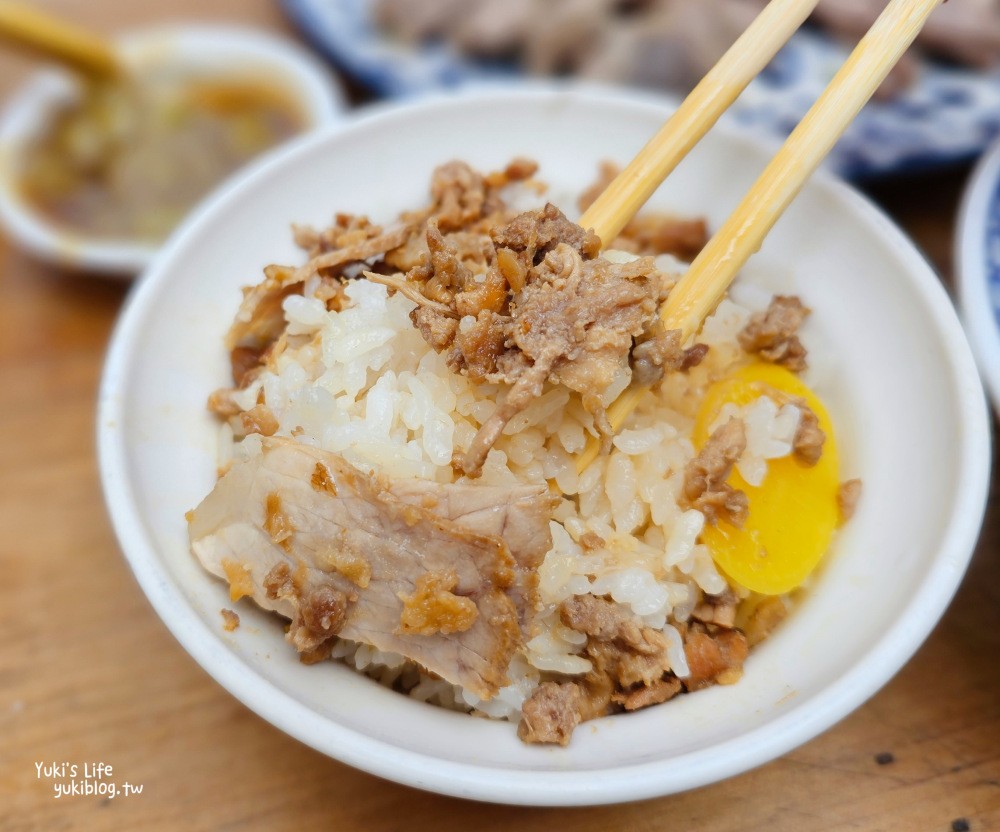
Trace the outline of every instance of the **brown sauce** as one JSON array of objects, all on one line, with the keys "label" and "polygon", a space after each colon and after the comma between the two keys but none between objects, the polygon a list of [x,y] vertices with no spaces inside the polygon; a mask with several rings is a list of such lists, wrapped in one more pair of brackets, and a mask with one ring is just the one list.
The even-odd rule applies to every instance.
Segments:
[{"label": "brown sauce", "polygon": [[64,103],[51,113],[44,133],[22,152],[19,189],[26,203],[67,232],[107,239],[124,239],[152,243],[161,242],[195,203],[227,176],[259,154],[305,129],[308,120],[293,92],[269,80],[250,76],[225,78],[181,77],[161,73],[117,82],[87,85],[75,100]]}]

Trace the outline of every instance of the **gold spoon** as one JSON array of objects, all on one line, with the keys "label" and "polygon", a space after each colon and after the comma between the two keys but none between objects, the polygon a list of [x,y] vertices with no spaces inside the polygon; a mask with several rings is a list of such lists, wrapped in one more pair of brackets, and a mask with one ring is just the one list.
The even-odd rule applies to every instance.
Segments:
[{"label": "gold spoon", "polygon": [[7,0],[0,0],[0,37],[14,45],[25,47],[32,51],[53,59],[84,75],[97,78],[108,78],[121,74],[122,66],[114,46],[101,36],[24,3]]}]

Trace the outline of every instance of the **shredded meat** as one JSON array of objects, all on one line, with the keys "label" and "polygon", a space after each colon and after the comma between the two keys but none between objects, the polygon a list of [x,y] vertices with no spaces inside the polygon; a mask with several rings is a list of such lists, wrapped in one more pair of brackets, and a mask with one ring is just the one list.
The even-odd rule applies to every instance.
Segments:
[{"label": "shredded meat", "polygon": [[437,351],[442,351],[451,346],[455,339],[458,328],[458,320],[454,317],[424,306],[418,306],[409,313],[411,320],[426,342]]},{"label": "shredded meat", "polygon": [[[618,373],[628,371],[631,348],[650,326],[664,291],[664,280],[648,258],[620,265],[597,257],[601,243],[594,234],[571,222],[553,205],[507,217],[496,186],[524,177],[534,166],[522,160],[501,174],[481,175],[462,163],[451,163],[436,170],[431,185],[433,203],[424,214],[421,246],[410,242],[385,254],[384,265],[408,264],[406,274],[365,273],[367,277],[405,295],[417,304],[410,317],[428,344],[447,355],[449,366],[475,380],[506,385],[510,388],[500,407],[481,429],[458,464],[464,473],[475,477],[507,422],[541,393],[544,383],[559,383],[578,393],[610,443],[609,430],[601,396]],[[704,356],[704,348],[668,350],[666,341],[646,338],[651,343],[640,351],[640,366],[662,370],[690,367]],[[485,223],[499,219],[486,236]],[[405,219],[414,228],[417,214]],[[403,248],[409,252],[403,259],[396,256]]]},{"label": "shredded meat", "polygon": [[808,466],[815,466],[821,457],[826,435],[819,426],[818,418],[812,410],[802,401],[795,401],[801,412],[800,421],[793,440],[793,453],[796,459]]},{"label": "shredded meat", "polygon": [[[656,311],[658,288],[652,263],[648,259],[620,265],[601,259],[586,260],[574,246],[560,241],[531,272],[532,277],[513,298],[506,342],[514,348],[497,359],[498,372],[490,379],[512,384],[505,400],[481,428],[467,450],[462,465],[465,474],[474,475],[480,471],[487,454],[510,419],[541,394],[545,381],[556,382],[583,394],[584,405],[597,416],[603,416],[600,396],[627,360],[634,338],[642,333],[648,320]],[[528,244],[529,249],[546,236],[540,232]]]},{"label": "shredded meat", "polygon": [[794,372],[803,372],[807,367],[807,352],[797,335],[799,329],[811,312],[796,296],[777,296],[773,298],[767,310],[754,314],[738,335],[738,340],[742,348],[748,352],[759,354],[762,358],[785,367]]},{"label": "shredded meat", "polygon": [[562,683],[545,683],[525,702],[519,736],[527,742],[567,744],[575,725],[602,715],[617,707],[633,710],[666,701],[680,691],[682,684],[670,673],[666,638],[661,632],[644,626],[638,618],[611,601],[589,595],[571,597],[560,606],[560,618],[563,624],[588,636],[585,652],[594,668],[580,680]]},{"label": "shredded meat", "polygon": [[637,646],[618,640],[611,642],[589,639],[585,652],[593,663],[597,673],[608,677],[615,683],[617,691],[652,685],[672,669],[667,654],[667,642],[662,633],[651,628],[643,628],[641,641]]},{"label": "shredded meat", "polygon": [[693,624],[688,631],[684,646],[690,673],[683,681],[686,689],[690,691],[701,689],[714,683],[729,684],[738,680],[749,649],[746,637],[739,630],[723,629],[713,635]]},{"label": "shredded meat", "polygon": [[358,597],[354,594],[347,594],[335,586],[329,585],[322,585],[309,590],[300,600],[298,614],[290,627],[289,636],[292,643],[300,652],[312,652],[332,639],[339,633],[345,623],[349,604]]},{"label": "shredded meat", "polygon": [[577,682],[583,694],[584,706],[582,710],[583,720],[587,721],[614,712],[616,708],[613,698],[616,692],[621,692],[621,687],[604,669],[595,663],[593,669]]},{"label": "shredded meat", "polygon": [[454,300],[454,295],[461,291],[473,281],[473,273],[464,263],[451,243],[445,240],[438,226],[438,218],[428,220],[426,227],[426,237],[431,260],[431,266],[436,292],[427,293],[431,298],[443,301]]},{"label": "shredded meat", "polygon": [[[254,353],[260,358],[286,328],[282,302],[291,294],[301,294],[304,281],[318,271],[333,276],[349,264],[366,261],[405,244],[412,232],[406,225],[389,232],[369,224],[366,218],[346,218],[340,214],[337,225],[322,240],[317,236],[310,260],[298,269],[276,265],[265,268],[265,280],[258,285],[244,290],[244,298],[235,320],[226,337],[226,342],[231,352],[234,380],[238,387],[247,380],[249,356]],[[336,283],[327,282],[330,293],[328,306],[341,296],[342,291]],[[301,228],[297,236],[303,242],[313,242]]]},{"label": "shredded meat", "polygon": [[677,695],[683,688],[682,682],[675,677],[667,677],[648,685],[639,687],[633,690],[614,693],[611,700],[623,706],[626,711],[632,711],[658,704],[665,702]]},{"label": "shredded meat", "polygon": [[[631,220],[616,239],[609,244],[607,248],[623,250],[642,255],[671,254],[686,262],[692,261],[706,244],[708,239],[707,225],[704,219],[686,219],[656,212],[644,212]],[[579,196],[577,206],[581,212],[586,211],[620,172],[620,168],[612,162],[604,161],[599,166],[598,179]]]},{"label": "shredded meat", "polygon": [[667,371],[685,372],[700,363],[708,353],[708,345],[696,344],[687,349],[682,348],[679,330],[665,330],[658,318],[652,327],[637,344],[632,352],[632,363],[633,381],[639,384],[651,386],[659,382]]},{"label": "shredded meat", "polygon": [[631,220],[611,247],[620,248],[640,254],[661,253],[669,253],[686,262],[693,261],[708,241],[707,225],[704,219],[684,219],[650,211]]},{"label": "shredded meat", "polygon": [[745,521],[749,506],[747,497],[742,491],[735,489],[726,482],[735,463],[746,449],[746,437],[744,424],[740,419],[730,418],[726,423],[715,430],[697,456],[686,465],[684,480],[684,497],[688,504],[704,514],[707,522],[714,524],[722,519],[739,528]]},{"label": "shredded meat", "polygon": [[[431,182],[432,203],[425,210],[403,214],[397,227],[387,230],[363,216],[337,214],[332,227],[322,231],[302,226],[293,227],[294,240],[310,255],[307,263],[298,268],[276,265],[267,266],[263,283],[244,290],[244,299],[225,341],[230,349],[234,385],[237,390],[249,384],[262,368],[286,327],[282,303],[290,294],[300,294],[307,279],[320,280],[312,296],[325,301],[328,309],[339,310],[345,302],[344,281],[354,275],[359,263],[372,267],[366,276],[404,293],[418,304],[411,318],[426,340],[440,351],[451,349],[461,315],[478,315],[483,309],[498,311],[508,303],[508,286],[501,273],[490,265],[496,254],[488,234],[493,227],[502,227],[513,218],[499,192],[511,183],[531,178],[538,166],[528,160],[516,159],[501,171],[483,176],[462,162],[451,162],[436,169]],[[482,333],[474,333],[464,346],[479,360],[471,365],[482,371],[496,371],[486,359]],[[210,403],[214,412],[236,415],[221,390]],[[554,223],[551,233],[562,233],[562,225]],[[492,331],[488,343],[497,341]]]},{"label": "shredded meat", "polygon": [[[265,267],[265,280],[258,285],[244,289],[244,297],[233,324],[226,336],[226,343],[232,359],[238,346],[261,354],[284,331],[286,323],[281,303],[288,295],[301,293],[302,285],[293,280],[294,268],[275,265]],[[234,378],[241,371],[246,353],[238,351],[235,355],[241,366],[233,366]]]},{"label": "shredded meat", "polygon": [[[569,599],[559,607],[560,621],[566,626],[589,637],[583,653],[592,662],[592,670],[580,679],[559,683],[549,682],[540,686],[524,705],[519,735],[528,742],[566,744],[572,731],[579,723],[618,710],[630,711],[665,702],[685,690],[696,690],[712,684],[727,684],[738,680],[748,651],[747,640],[739,630],[697,623],[685,628],[685,654],[691,671],[687,678],[681,680],[673,673],[667,655],[668,641],[662,632],[646,626],[634,615],[608,599],[583,594]],[[729,591],[720,596],[706,596],[706,604],[726,611],[735,610],[735,596]]]},{"label": "shredded meat", "polygon": [[582,722],[583,695],[579,686],[571,682],[567,683],[543,682],[522,705],[522,718],[518,727],[518,735],[524,742],[568,745],[574,728]]},{"label": "shredded meat", "polygon": [[486,175],[485,179],[490,188],[502,188],[514,182],[520,182],[531,179],[538,170],[538,164],[534,160],[523,157],[515,157],[502,171],[492,172]]},{"label": "shredded meat", "polygon": [[862,481],[859,479],[852,479],[844,482],[840,485],[837,496],[837,502],[840,514],[841,522],[845,523],[852,518],[856,510],[857,504],[860,498],[862,489]]},{"label": "shredded meat", "polygon": [[[446,356],[450,368],[477,381],[503,385],[506,396],[455,464],[462,473],[476,477],[507,422],[543,391],[544,384],[561,384],[579,394],[602,438],[602,451],[610,451],[611,427],[605,413],[604,394],[615,379],[631,372],[641,384],[654,384],[666,372],[687,370],[705,357],[704,345],[682,349],[675,334],[664,332],[655,312],[673,284],[648,258],[620,264],[599,257],[601,242],[594,233],[572,222],[552,204],[516,215],[505,205],[502,188],[533,176],[538,166],[529,160],[515,159],[504,170],[484,175],[458,160],[438,167],[431,178],[431,203],[424,209],[402,214],[396,227],[388,231],[361,216],[338,214],[332,227],[324,231],[298,226],[292,229],[296,242],[310,254],[308,263],[298,269],[270,265],[264,282],[248,291],[228,337],[236,386],[249,384],[263,366],[271,367],[282,350],[297,342],[284,331],[283,299],[317,278],[328,308],[339,309],[344,302],[344,282],[363,270],[364,277],[414,301],[411,320],[426,342]],[[704,238],[704,223],[649,218],[632,224],[627,248],[653,254],[699,248]],[[212,411],[229,416],[241,416],[229,391],[219,391],[210,402]],[[248,417],[233,425],[239,435],[254,431],[268,436],[273,423]]]},{"label": "shredded meat", "polygon": [[497,268],[490,268],[481,282],[477,284],[473,278],[473,288],[459,293],[455,296],[455,305],[457,314],[463,316],[480,316],[485,312],[498,313],[506,307],[508,302],[507,292],[508,286],[505,278]]},{"label": "shredded meat", "polygon": [[641,334],[649,316],[655,314],[658,288],[650,260],[644,259],[625,264],[614,264],[602,259],[586,260],[568,244],[559,243],[535,270],[534,278],[515,296],[511,336],[523,355],[537,365],[553,352],[553,340],[559,343],[553,362],[553,379],[580,392],[603,392],[603,387],[593,387],[595,381],[607,383],[613,370],[621,366],[629,351],[633,338]]},{"label": "shredded meat", "polygon": [[497,361],[506,349],[506,331],[508,320],[493,311],[483,309],[478,315],[473,323],[454,337],[454,350],[449,357],[449,365],[457,369],[463,369],[471,379],[478,381],[487,380],[498,373]]},{"label": "shredded meat", "polygon": [[571,629],[603,642],[620,640],[630,646],[645,645],[641,627],[635,617],[618,604],[590,595],[578,595],[564,601],[559,610],[562,623]]},{"label": "shredded meat", "polygon": [[310,259],[333,251],[350,249],[364,244],[371,239],[379,237],[382,233],[382,228],[369,220],[366,216],[343,213],[336,213],[332,225],[321,231],[306,226],[292,225],[293,239],[297,245],[308,253]]},{"label": "shredded meat", "polygon": [[344,246],[312,257],[306,264],[296,270],[286,279],[289,284],[301,283],[314,274],[321,271],[334,275],[349,264],[366,261],[405,244],[411,233],[411,229],[405,226],[383,233],[378,226],[365,227],[361,239]]},{"label": "shredded meat", "polygon": [[593,259],[601,250],[601,241],[595,234],[568,220],[555,205],[548,203],[541,210],[522,213],[491,235],[496,248],[505,248],[519,255],[519,259],[526,265],[538,265],[547,253],[560,244],[565,244],[575,249],[581,256]]},{"label": "shredded meat", "polygon": [[431,194],[434,201],[433,214],[439,227],[445,231],[460,229],[482,216],[487,196],[487,187],[483,177],[465,163],[455,161],[444,164],[436,169],[432,178]]}]

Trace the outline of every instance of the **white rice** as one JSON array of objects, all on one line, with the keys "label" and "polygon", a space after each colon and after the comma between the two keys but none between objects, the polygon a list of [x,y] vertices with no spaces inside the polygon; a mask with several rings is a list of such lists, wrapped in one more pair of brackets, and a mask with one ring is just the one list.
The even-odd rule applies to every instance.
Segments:
[{"label": "white rice", "polygon": [[[668,636],[672,669],[681,678],[688,674],[681,638],[673,623],[686,621],[704,593],[721,593],[728,587],[705,546],[696,542],[706,520],[699,512],[678,505],[685,465],[695,453],[689,437],[702,391],[741,354],[735,338],[751,311],[727,298],[707,321],[699,339],[712,347],[705,361],[686,375],[674,375],[658,394],[648,396],[615,439],[612,452],[577,476],[574,459],[596,429],[577,395],[553,386],[512,420],[484,465],[481,484],[543,483],[553,479],[564,496],[551,524],[553,546],[539,569],[539,604],[534,631],[510,667],[511,684],[489,702],[421,673],[401,656],[341,640],[333,656],[420,699],[453,708],[474,709],[492,717],[517,719],[523,702],[545,673],[585,674],[592,665],[582,654],[586,638],[559,623],[558,607],[567,597],[587,593],[610,597]],[[283,307],[293,341],[251,385],[235,395],[238,405],[250,409],[261,391],[279,424],[278,434],[340,454],[356,465],[395,477],[453,481],[452,453],[465,448],[506,392],[496,385],[476,384],[448,369],[445,358],[429,347],[409,319],[412,302],[364,279],[348,283],[349,308],[328,313],[321,301],[307,295],[286,297]],[[720,417],[720,423],[733,414],[746,419],[749,449],[738,465],[743,477],[756,485],[766,476],[767,460],[789,454],[799,409],[763,398],[741,409],[730,406]],[[252,436],[234,445],[232,431],[223,427],[221,461],[260,453],[260,441]],[[605,397],[609,404],[630,381],[625,366]],[[606,542],[599,548],[585,551],[578,541],[590,531]],[[677,269],[677,260],[661,257],[659,267]],[[632,255],[608,253],[609,259],[626,260]]]}]

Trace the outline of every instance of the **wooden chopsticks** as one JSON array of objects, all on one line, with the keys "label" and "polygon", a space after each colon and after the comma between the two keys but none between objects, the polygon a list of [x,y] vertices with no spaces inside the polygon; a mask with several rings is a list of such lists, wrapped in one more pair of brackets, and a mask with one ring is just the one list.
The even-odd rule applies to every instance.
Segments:
[{"label": "wooden chopsticks", "polygon": [[[660,313],[666,330],[681,330],[683,341],[695,334],[750,256],[759,249],[769,231],[918,34],[929,15],[944,0],[892,0],[730,216],[708,243],[670,294]],[[620,177],[593,204],[605,203],[590,221],[600,221],[606,234],[617,234],[667,175],[654,180],[661,170],[669,173],[709,127],[710,123],[690,142],[674,136],[663,137],[673,118],[637,157],[657,160],[655,165],[645,161],[638,168],[641,175],[651,177],[640,185],[627,180],[604,200]],[[636,385],[626,390],[608,409],[608,420],[617,433],[649,388]],[[600,445],[592,439],[577,461],[578,472],[586,469],[598,455]],[[728,53],[706,77],[706,81],[725,62],[729,66],[740,65]],[[653,145],[662,141],[664,159]],[[606,244],[614,239],[596,231]],[[589,210],[580,221],[587,228]],[[730,51],[740,48],[741,38]],[[777,4],[774,0],[764,13]],[[635,165],[635,159],[622,174]]]},{"label": "wooden chopsticks", "polygon": [[817,6],[819,0],[772,0],[718,62],[695,87],[657,133],[605,189],[581,217],[580,226],[593,230],[606,246],[610,244],[666,178],[751,82],[766,66]]}]

